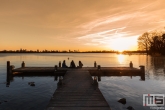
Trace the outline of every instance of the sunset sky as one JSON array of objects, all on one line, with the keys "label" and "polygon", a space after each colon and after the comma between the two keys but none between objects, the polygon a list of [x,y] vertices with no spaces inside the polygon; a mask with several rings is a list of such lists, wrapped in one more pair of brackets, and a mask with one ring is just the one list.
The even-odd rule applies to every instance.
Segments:
[{"label": "sunset sky", "polygon": [[137,38],[142,34],[147,31],[153,30],[165,27],[165,0],[0,0],[0,50],[9,49],[16,50],[22,48],[24,49],[33,50],[39,49],[40,50],[46,49],[51,50],[78,50],[82,51],[89,50],[129,50],[127,49],[136,50],[137,48]]}]

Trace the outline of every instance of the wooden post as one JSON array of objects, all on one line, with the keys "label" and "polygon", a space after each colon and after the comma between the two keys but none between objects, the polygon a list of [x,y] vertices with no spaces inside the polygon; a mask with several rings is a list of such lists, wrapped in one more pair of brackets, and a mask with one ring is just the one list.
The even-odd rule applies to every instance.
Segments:
[{"label": "wooden post", "polygon": [[145,66],[141,66],[143,65],[139,66],[141,71],[141,80],[144,81],[145,81]]},{"label": "wooden post", "polygon": [[101,68],[100,64],[99,66],[98,64],[98,70],[102,69]]},{"label": "wooden post", "polygon": [[59,67],[61,67],[61,61],[59,61]]},{"label": "wooden post", "polygon": [[6,83],[7,81],[6,86],[7,87],[9,87],[10,83],[10,61],[7,61],[7,70]]},{"label": "wooden post", "polygon": [[96,60],[94,63],[94,67],[98,66],[97,65]]},{"label": "wooden post", "polygon": [[10,61],[7,61],[7,74],[9,72],[10,68]]},{"label": "wooden post", "polygon": [[98,81],[101,81],[101,76],[98,76]]},{"label": "wooden post", "polygon": [[9,63],[8,61],[7,65],[10,67],[8,67],[6,80],[7,84],[6,82],[6,87],[9,87],[10,83],[11,80],[13,76],[11,75],[13,75],[12,72],[13,74],[12,70],[14,69],[14,65],[9,66]]},{"label": "wooden post", "polygon": [[57,71],[57,65],[55,65],[55,71]]},{"label": "wooden post", "polygon": [[145,73],[145,66],[141,65],[142,66],[139,66],[141,71],[143,72],[141,73]]},{"label": "wooden post", "polygon": [[130,63],[130,68],[133,68],[133,64],[131,60]]},{"label": "wooden post", "polygon": [[12,74],[12,70],[14,69],[14,65],[11,65],[10,67],[10,61],[7,61],[7,77],[9,80]]},{"label": "wooden post", "polygon": [[25,66],[25,64],[23,60],[21,66],[23,69]]}]

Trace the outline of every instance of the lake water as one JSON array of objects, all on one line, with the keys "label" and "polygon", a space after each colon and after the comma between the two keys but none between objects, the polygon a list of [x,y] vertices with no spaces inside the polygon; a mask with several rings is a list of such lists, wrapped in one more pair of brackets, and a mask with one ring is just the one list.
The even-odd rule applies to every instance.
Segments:
[{"label": "lake water", "polygon": [[[99,87],[102,93],[110,106],[112,110],[127,110],[126,107],[131,106],[136,110],[151,110],[149,106],[145,107],[143,105],[143,94],[165,94],[165,70],[164,72],[165,64],[165,57],[154,57],[143,55],[120,55],[108,53],[49,53],[37,53],[33,54],[31,53],[27,54],[21,53],[23,54],[12,53],[14,54],[5,54],[1,53],[0,56],[0,110],[44,110],[49,102],[50,99],[57,87],[57,81],[54,81],[54,77],[23,77],[25,78],[19,77],[14,77],[13,81],[11,82],[9,87],[6,87],[6,62],[9,61],[17,68],[21,66],[23,60],[27,66],[44,67],[44,66],[53,67],[61,61],[66,60],[66,64],[69,65],[71,60],[74,60],[77,65],[79,60],[81,60],[85,67],[94,67],[94,60],[102,67],[128,67],[131,60],[133,63],[134,67],[139,68],[140,65],[144,65],[146,70],[145,71],[145,81],[141,81],[139,76],[133,77],[122,76],[122,77],[113,76],[109,77],[102,77],[99,83]],[[126,98],[127,102],[125,105],[117,102],[121,98]],[[28,82],[36,82],[34,87],[28,85]],[[68,59],[69,56],[69,61]]]}]

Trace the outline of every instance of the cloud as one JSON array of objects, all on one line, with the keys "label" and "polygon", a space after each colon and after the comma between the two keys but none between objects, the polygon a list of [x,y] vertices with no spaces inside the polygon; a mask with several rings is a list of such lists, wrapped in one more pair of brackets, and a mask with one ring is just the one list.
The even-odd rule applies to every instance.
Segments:
[{"label": "cloud", "polygon": [[99,44],[90,43],[86,43],[83,45],[92,46],[97,46]]}]

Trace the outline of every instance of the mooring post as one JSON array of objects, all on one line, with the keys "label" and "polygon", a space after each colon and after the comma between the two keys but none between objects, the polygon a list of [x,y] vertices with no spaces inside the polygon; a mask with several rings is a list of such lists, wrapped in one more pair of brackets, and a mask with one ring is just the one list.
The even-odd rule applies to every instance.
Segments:
[{"label": "mooring post", "polygon": [[21,66],[23,69],[25,66],[25,64],[23,60]]},{"label": "mooring post", "polygon": [[10,65],[10,61],[7,61],[7,79],[11,79],[10,78],[12,74],[12,70],[14,69],[14,65]]},{"label": "mooring post", "polygon": [[141,65],[142,66],[139,66],[141,71],[143,72],[141,73],[145,73],[145,66]]},{"label": "mooring post", "polygon": [[55,71],[57,71],[57,65],[55,65]]},{"label": "mooring post", "polygon": [[94,67],[98,66],[97,65],[96,60],[94,63]]},{"label": "mooring post", "polygon": [[130,68],[133,68],[133,64],[131,60],[130,63]]},{"label": "mooring post", "polygon": [[7,75],[9,73],[10,69],[10,61],[7,61]]},{"label": "mooring post", "polygon": [[98,70],[102,69],[101,68],[100,64],[99,66],[98,64]]},{"label": "mooring post", "polygon": [[140,67],[139,65],[141,72],[141,80],[145,81],[145,66],[141,65]]},{"label": "mooring post", "polygon": [[59,67],[61,67],[61,61],[59,61]]},{"label": "mooring post", "polygon": [[7,87],[9,87],[10,83],[10,61],[7,61],[7,70],[6,83],[7,81],[6,86]]},{"label": "mooring post", "polygon": [[98,76],[98,81],[101,81],[101,76]]}]

